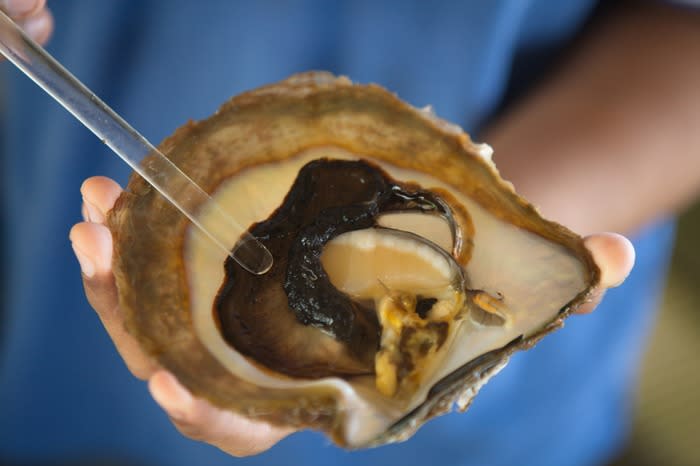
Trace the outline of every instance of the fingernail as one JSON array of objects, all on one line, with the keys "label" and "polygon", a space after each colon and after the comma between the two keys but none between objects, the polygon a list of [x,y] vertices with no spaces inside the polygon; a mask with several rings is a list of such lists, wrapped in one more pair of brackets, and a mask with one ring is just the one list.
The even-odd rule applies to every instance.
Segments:
[{"label": "fingernail", "polygon": [[37,0],[2,0],[2,4],[6,12],[11,16],[22,16],[32,12],[36,9],[37,5]]},{"label": "fingernail", "polygon": [[88,278],[92,278],[95,274],[95,264],[83,253],[76,248],[75,245],[72,245],[75,255],[80,265],[81,270],[83,274]]},{"label": "fingernail", "polygon": [[39,37],[44,35],[48,26],[47,22],[49,17],[45,14],[41,14],[31,17],[21,23],[23,29],[27,35],[35,39],[39,38]]},{"label": "fingernail", "polygon": [[85,213],[87,217],[87,221],[94,223],[104,223],[104,217],[102,213],[96,206],[92,204],[83,197],[83,203],[85,207]]}]

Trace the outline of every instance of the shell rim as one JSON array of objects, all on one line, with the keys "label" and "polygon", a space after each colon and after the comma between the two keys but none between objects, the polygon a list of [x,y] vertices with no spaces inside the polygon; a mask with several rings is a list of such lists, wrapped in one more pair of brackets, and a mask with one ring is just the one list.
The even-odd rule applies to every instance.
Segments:
[{"label": "shell rim", "polygon": [[[310,72],[293,76],[284,81],[241,94],[223,105],[215,115],[199,122],[189,122],[160,144],[159,149],[167,154],[209,120],[225,112],[238,111],[245,107],[263,105],[265,101],[281,95],[287,98],[303,99],[310,94],[347,89],[363,89],[374,93],[378,92],[390,100],[389,104],[418,115],[430,126],[445,136],[456,140],[464,153],[474,155],[476,151],[469,137],[457,127],[434,116],[411,107],[377,85],[354,85],[346,78],[323,72]],[[507,195],[521,207],[554,230],[569,238],[576,238],[580,244],[575,248],[566,246],[584,262],[588,273],[587,287],[558,312],[556,319],[528,337],[521,337],[502,347],[487,353],[492,367],[508,359],[514,352],[530,348],[547,334],[561,327],[564,319],[588,299],[599,282],[601,274],[590,253],[582,244],[581,238],[559,224],[542,218],[534,207],[516,194],[511,185],[501,180],[493,164],[480,158],[482,163],[507,191]],[[451,406],[462,393],[461,389],[481,367],[477,364],[473,371],[468,370],[473,359],[446,377],[464,371],[464,377],[459,377],[445,387],[443,391],[427,399],[373,440],[361,445],[353,445],[352,448],[362,448],[400,440],[406,437],[408,423],[419,426],[428,419],[451,410]],[[127,297],[131,284],[120,259],[122,251],[128,249],[129,238],[122,238],[121,231],[124,212],[129,210],[136,196],[147,194],[150,189],[137,174],[133,174],[126,189],[119,198],[107,216],[107,223],[114,237],[114,259],[113,268],[119,292],[120,305],[125,306],[125,315],[138,313],[136,307],[128,305],[135,301]],[[337,420],[330,423],[326,420],[301,421],[296,427],[310,427],[325,430],[339,445],[347,447],[342,430],[337,424],[343,424]],[[137,335],[136,339],[148,354],[160,362],[160,351],[144,345]],[[272,424],[290,425],[273,416],[264,419]],[[139,331],[127,321],[127,331],[136,336]],[[219,404],[205,393],[192,392],[197,395]],[[178,233],[178,237],[184,237],[184,233]],[[189,308],[189,300],[184,304]],[[182,250],[183,243],[177,247]]]}]

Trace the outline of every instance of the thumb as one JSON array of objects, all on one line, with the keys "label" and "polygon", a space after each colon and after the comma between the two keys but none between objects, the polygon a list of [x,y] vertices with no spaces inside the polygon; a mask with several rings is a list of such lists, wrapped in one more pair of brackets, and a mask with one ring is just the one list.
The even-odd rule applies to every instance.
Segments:
[{"label": "thumb", "polygon": [[621,285],[630,273],[635,262],[635,253],[632,243],[625,237],[615,233],[602,233],[589,236],[584,239],[584,243],[591,253],[595,262],[598,266],[601,274],[599,287],[594,291],[589,301],[576,310],[577,313],[589,313],[597,306],[607,289]]}]

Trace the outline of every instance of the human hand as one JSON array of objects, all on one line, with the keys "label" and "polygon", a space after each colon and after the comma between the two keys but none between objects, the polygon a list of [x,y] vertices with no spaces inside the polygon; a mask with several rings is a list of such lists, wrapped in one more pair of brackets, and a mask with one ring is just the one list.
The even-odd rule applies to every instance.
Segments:
[{"label": "human hand", "polygon": [[97,313],[107,331],[132,374],[141,380],[148,380],[149,389],[154,399],[166,412],[177,429],[188,438],[209,443],[234,456],[246,456],[259,453],[269,448],[292,431],[271,426],[265,422],[254,421],[231,412],[220,410],[204,400],[194,398],[177,380],[172,374],[161,368],[143,352],[134,338],[126,332],[118,300],[117,290],[111,268],[112,258],[112,239],[110,231],[105,225],[105,216],[121,193],[121,188],[112,180],[102,177],[94,177],[85,181],[81,188],[83,199],[83,217],[86,221],[75,225],[70,231],[70,238],[83,273],[83,283],[88,300]]},{"label": "human hand", "polygon": [[601,233],[588,236],[584,238],[584,244],[591,253],[595,262],[600,269],[601,274],[599,287],[593,293],[590,299],[574,312],[580,314],[591,313],[599,303],[608,289],[621,285],[629,274],[634,264],[635,258],[635,251],[630,241],[623,236],[615,233]]},{"label": "human hand", "polygon": [[13,19],[25,32],[30,37],[38,43],[43,44],[47,42],[53,30],[53,17],[46,5],[46,0],[0,0],[0,9]]},{"label": "human hand", "polygon": [[[180,432],[191,438],[212,444],[233,455],[238,456],[257,454],[269,448],[292,431],[273,427],[265,423],[257,422],[227,411],[223,411],[202,400],[194,398],[170,373],[164,370],[142,352],[136,341],[125,331],[113,275],[111,270],[112,254],[112,238],[109,230],[104,224],[105,216],[121,193],[121,188],[112,180],[102,177],[94,177],[85,181],[81,189],[83,197],[83,217],[87,220],[74,226],[69,235],[81,266],[86,294],[90,303],[97,313],[123,359],[133,374],[138,378],[149,381],[149,388],[154,399],[164,409]],[[590,301],[576,312],[585,313],[592,311],[602,297],[606,289],[618,285],[626,278],[634,262],[634,251],[629,241],[620,235],[606,233],[588,236],[584,242],[601,270],[601,283]]]}]

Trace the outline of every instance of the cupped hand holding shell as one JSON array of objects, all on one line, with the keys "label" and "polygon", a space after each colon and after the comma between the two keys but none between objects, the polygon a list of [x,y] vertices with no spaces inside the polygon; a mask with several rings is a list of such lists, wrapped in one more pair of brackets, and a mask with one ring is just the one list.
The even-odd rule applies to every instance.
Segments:
[{"label": "cupped hand holding shell", "polygon": [[289,429],[275,428],[264,422],[259,422],[213,407],[209,402],[195,398],[170,374],[145,355],[133,337],[125,331],[112,270],[112,236],[104,224],[105,216],[121,193],[121,188],[112,180],[102,177],[92,177],[82,185],[83,205],[82,210],[85,221],[74,226],[69,234],[83,273],[83,280],[87,299],[95,310],[129,369],[137,378],[148,381],[150,391],[154,399],[166,412],[179,431],[188,437],[209,443],[235,456],[246,456],[262,452],[290,433]]},{"label": "cupped hand holding shell", "polygon": [[[212,406],[209,402],[195,398],[168,372],[162,369],[143,352],[134,339],[124,329],[123,316],[118,304],[117,292],[111,268],[112,260],[112,238],[109,230],[104,224],[105,216],[121,193],[121,188],[112,180],[102,177],[96,177],[86,180],[81,189],[83,196],[83,216],[86,221],[75,225],[71,231],[70,238],[83,272],[83,280],[88,300],[99,316],[117,349],[134,376],[149,381],[149,388],[153,397],[167,413],[178,430],[188,437],[210,443],[235,456],[253,455],[264,451],[289,434],[292,430],[278,428]],[[604,233],[587,237],[585,242],[601,272],[601,285],[591,302],[579,308],[578,313],[591,312],[606,289],[621,284],[631,270],[634,260],[634,251],[628,240],[617,234]]]}]

